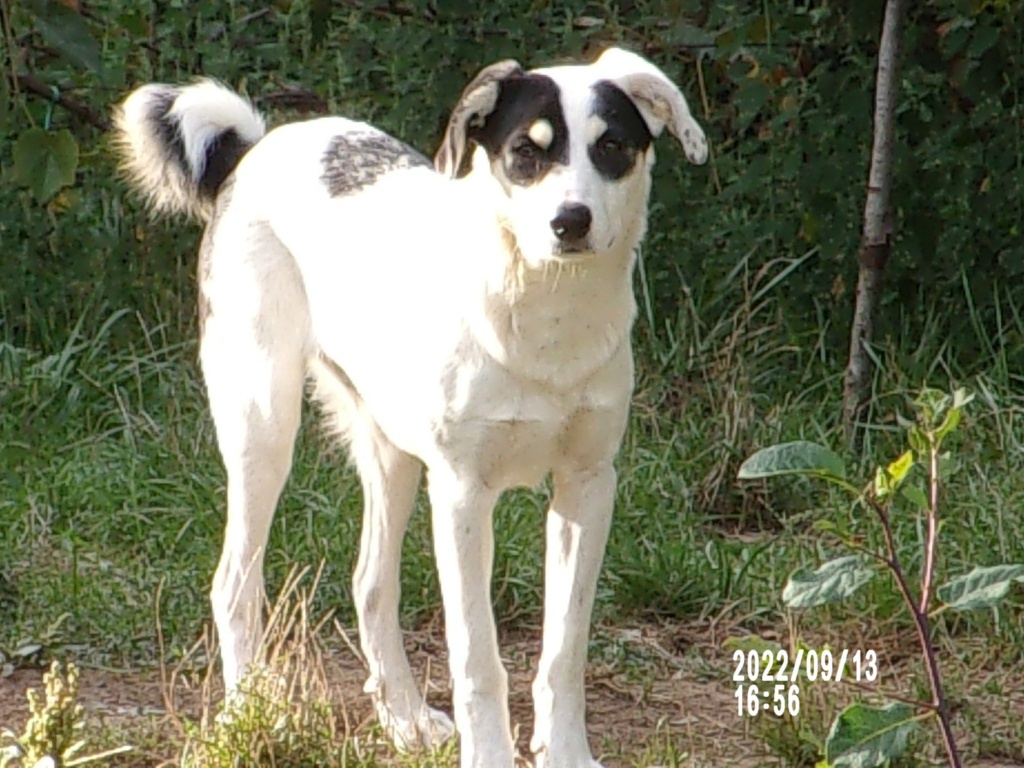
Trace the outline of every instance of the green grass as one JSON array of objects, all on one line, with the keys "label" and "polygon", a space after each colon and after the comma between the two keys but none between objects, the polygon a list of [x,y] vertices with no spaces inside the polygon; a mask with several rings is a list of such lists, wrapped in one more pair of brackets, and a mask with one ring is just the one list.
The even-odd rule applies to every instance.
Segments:
[{"label": "green grass", "polygon": [[[166,664],[179,662],[210,620],[206,593],[220,550],[224,481],[205,404],[185,309],[173,320],[122,312],[82,319],[60,344],[25,347],[8,340],[0,348],[0,441],[8,490],[0,499],[0,527],[6,534],[0,554],[0,650],[22,664],[37,658],[74,658],[87,665],[150,666],[160,661],[156,629],[157,594]],[[763,333],[753,317],[730,310],[717,319],[696,305],[689,310],[716,333],[679,324],[673,352],[639,323],[641,371],[631,427],[621,454],[617,513],[598,594],[597,622],[611,628],[664,620],[700,622],[728,617],[734,633],[786,626],[778,595],[792,569],[826,559],[835,548],[811,530],[816,518],[838,519],[877,547],[879,533],[832,491],[797,482],[739,486],[733,477],[740,461],[758,447],[795,437],[823,441],[839,449],[837,363],[813,341],[785,343],[769,297],[760,311],[772,333]],[[1024,561],[1021,529],[1024,397],[1001,366],[971,377],[951,375],[956,366],[926,340],[914,347],[912,362],[920,360],[922,346],[941,361],[931,367],[940,386],[954,379],[979,392],[957,446],[958,470],[947,485],[938,580],[964,572],[975,564]],[[322,431],[310,408],[265,560],[272,595],[296,567],[324,564],[310,610],[318,615],[333,609],[342,624],[354,624],[349,583],[358,539],[360,500],[355,474]],[[540,622],[542,525],[547,489],[509,493],[500,506],[494,586],[499,623],[508,629]],[[848,627],[878,627],[876,638],[910,630],[889,580],[882,577],[843,606],[812,611],[800,619],[800,633],[837,641]],[[873,428],[860,467],[893,455],[899,445],[893,414],[904,411],[915,382],[902,366],[909,353],[890,343],[880,349]],[[429,537],[429,520],[421,499],[404,550],[403,611],[406,626],[415,626],[439,614],[440,600]],[[982,637],[1012,658],[1024,644],[1024,614],[1019,592],[998,613],[971,615],[938,625],[939,636],[954,649],[966,638]],[[602,631],[595,633],[593,658],[641,678],[657,673]],[[909,514],[895,521],[910,573],[916,572],[920,533]],[[986,723],[967,712],[983,751],[994,754],[1021,752],[1000,735],[985,736]],[[801,764],[809,736],[767,736],[763,743]],[[682,760],[687,738],[668,738],[667,759]],[[29,659],[13,653],[27,644],[43,646]]]},{"label": "green grass", "polygon": [[[59,634],[99,652],[133,658],[133,644],[152,636],[153,589],[166,578],[162,613],[175,646],[187,642],[206,615],[205,593],[219,550],[224,480],[199,379],[194,342],[135,316],[116,312],[90,332],[81,329],[53,350],[0,345],[2,458],[8,491],[0,500],[0,521],[9,543],[0,553],[8,594],[1,636],[5,645],[40,632],[66,613]],[[815,350],[766,342],[761,337],[710,350],[695,360],[670,359],[668,371],[644,365],[630,430],[620,460],[618,509],[599,599],[601,615],[701,616],[740,600],[746,610],[771,610],[788,571],[815,556],[807,524],[818,516],[850,514],[830,492],[794,483],[742,488],[733,480],[738,463],[755,448],[785,439],[806,438],[841,445],[835,425],[839,387],[818,384],[835,377],[833,365],[817,362]],[[965,381],[979,391],[960,450],[960,468],[949,484],[942,570],[954,574],[970,563],[1024,560],[1024,541],[1014,535],[1020,524],[1022,407],[1013,379],[988,376]],[[349,577],[358,535],[360,500],[353,470],[321,431],[310,409],[268,550],[267,567],[271,583],[278,583],[293,564],[327,562],[319,598],[345,613],[350,609]],[[509,493],[500,507],[495,589],[503,618],[537,614],[542,517],[547,491]],[[439,605],[430,551],[428,519],[421,509],[414,519],[404,555],[404,609],[410,622],[433,613]],[[878,373],[877,428],[869,437],[868,458],[890,455],[897,445],[890,421],[913,387],[899,368],[886,367]],[[914,550],[916,533],[911,519],[901,520],[903,537]],[[720,358],[730,365],[729,386],[718,384]],[[866,603],[884,613],[881,591],[866,594]],[[1002,616],[998,625],[1008,633],[1016,624]],[[893,367],[899,351],[889,349],[884,356]]]}]

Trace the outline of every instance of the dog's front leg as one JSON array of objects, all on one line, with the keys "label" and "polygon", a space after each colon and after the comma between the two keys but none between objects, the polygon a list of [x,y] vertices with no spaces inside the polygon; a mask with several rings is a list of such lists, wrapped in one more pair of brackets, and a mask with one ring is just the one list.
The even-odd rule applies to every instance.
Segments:
[{"label": "dog's front leg", "polygon": [[610,461],[582,472],[567,471],[554,474],[554,499],[546,523],[545,589],[542,652],[533,688],[535,720],[531,749],[535,755],[537,768],[594,768],[599,765],[591,757],[586,734],[584,680],[591,616],[597,583],[611,522],[617,475]]},{"label": "dog's front leg", "polygon": [[474,479],[463,478],[453,469],[431,467],[428,475],[434,543],[444,607],[450,672],[452,676],[455,722],[460,735],[461,768],[513,768],[513,747],[509,720],[507,674],[500,659],[490,593],[493,556],[493,510],[498,495]]}]

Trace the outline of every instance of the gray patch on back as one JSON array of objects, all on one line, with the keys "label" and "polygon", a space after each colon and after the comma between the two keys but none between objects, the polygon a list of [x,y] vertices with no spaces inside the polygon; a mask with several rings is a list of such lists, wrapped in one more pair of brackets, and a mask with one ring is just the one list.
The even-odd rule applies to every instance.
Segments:
[{"label": "gray patch on back", "polygon": [[417,167],[433,168],[429,160],[411,147],[388,135],[379,133],[340,134],[331,139],[321,159],[323,170],[321,180],[332,197],[351,195],[375,183],[381,177],[392,172]]}]

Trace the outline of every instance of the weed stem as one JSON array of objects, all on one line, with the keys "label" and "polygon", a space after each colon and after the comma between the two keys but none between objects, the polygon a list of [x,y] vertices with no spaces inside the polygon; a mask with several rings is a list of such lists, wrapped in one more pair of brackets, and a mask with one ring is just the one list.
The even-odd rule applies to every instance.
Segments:
[{"label": "weed stem", "polygon": [[937,547],[938,513],[939,486],[940,482],[938,467],[938,446],[932,441],[929,451],[929,504],[927,516],[927,532],[924,569],[922,575],[922,588],[920,600],[919,611],[927,615],[931,597]]},{"label": "weed stem", "polygon": [[[905,576],[898,556],[889,515],[885,506],[869,496],[868,502],[879,518],[882,525],[889,557],[887,563],[895,578],[901,593],[914,619],[919,640],[923,653],[926,670],[932,694],[931,705],[938,717],[939,727],[949,764],[953,768],[963,768],[952,729],[948,706],[943,691],[937,659],[931,641],[931,631],[927,611],[915,600]],[[934,547],[935,543],[931,530],[934,520],[935,501],[937,497],[933,496],[929,519],[929,548]],[[933,566],[933,553],[929,553],[925,562]],[[937,484],[933,484],[933,492],[937,492]],[[938,466],[933,460],[933,468]]]},{"label": "weed stem", "polygon": [[859,690],[876,695],[882,695],[884,698],[906,704],[916,709],[923,709],[929,714],[934,714],[938,711],[933,703],[891,692],[887,690],[883,691],[878,687],[864,682],[851,679],[844,677],[843,682]]}]

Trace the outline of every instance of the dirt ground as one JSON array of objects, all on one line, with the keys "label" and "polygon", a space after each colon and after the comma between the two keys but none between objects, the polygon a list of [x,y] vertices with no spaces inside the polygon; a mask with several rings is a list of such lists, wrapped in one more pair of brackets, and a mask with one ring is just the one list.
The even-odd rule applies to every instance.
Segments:
[{"label": "dirt ground", "polygon": [[[771,723],[738,716],[731,649],[725,647],[715,627],[687,624],[653,625],[601,630],[600,647],[613,647],[616,653],[597,653],[587,670],[588,722],[593,750],[608,768],[635,764],[648,746],[671,738],[690,766],[735,766],[739,768],[782,764],[766,750],[764,735]],[[90,724],[130,735],[146,722],[150,736],[132,758],[114,765],[172,765],[176,740],[169,705],[179,713],[198,716],[202,698],[198,675],[173,675],[173,701],[166,696],[169,686],[161,681],[171,670],[124,670],[86,668],[82,670],[80,698]],[[534,670],[539,628],[503,636],[503,657],[510,676],[512,720],[517,729],[521,754],[527,755],[531,716],[530,684]],[[373,720],[368,698],[362,691],[365,674],[360,658],[340,640],[325,651],[324,666],[332,688],[338,692],[346,727],[356,733]],[[988,678],[978,669],[948,670],[946,675],[972,674],[977,687],[991,692],[993,680],[999,680],[1001,693],[968,719],[981,718],[996,735],[983,737],[986,744],[999,741],[999,727],[1011,734],[1024,717],[1024,670],[1019,667],[1009,672],[997,668]],[[407,647],[419,678],[430,681],[428,697],[433,705],[450,712],[450,695],[441,632],[429,630],[408,634]],[[27,714],[25,690],[41,686],[41,669],[20,669],[0,681],[0,727],[20,731]],[[880,678],[889,690],[900,690],[914,660],[898,643],[881,650]],[[833,707],[865,690],[822,690],[802,703],[813,718],[816,707]],[[970,759],[964,764],[986,768],[1021,766],[1008,747],[1009,758],[993,757]],[[965,755],[979,755],[977,734],[964,733]]]}]

